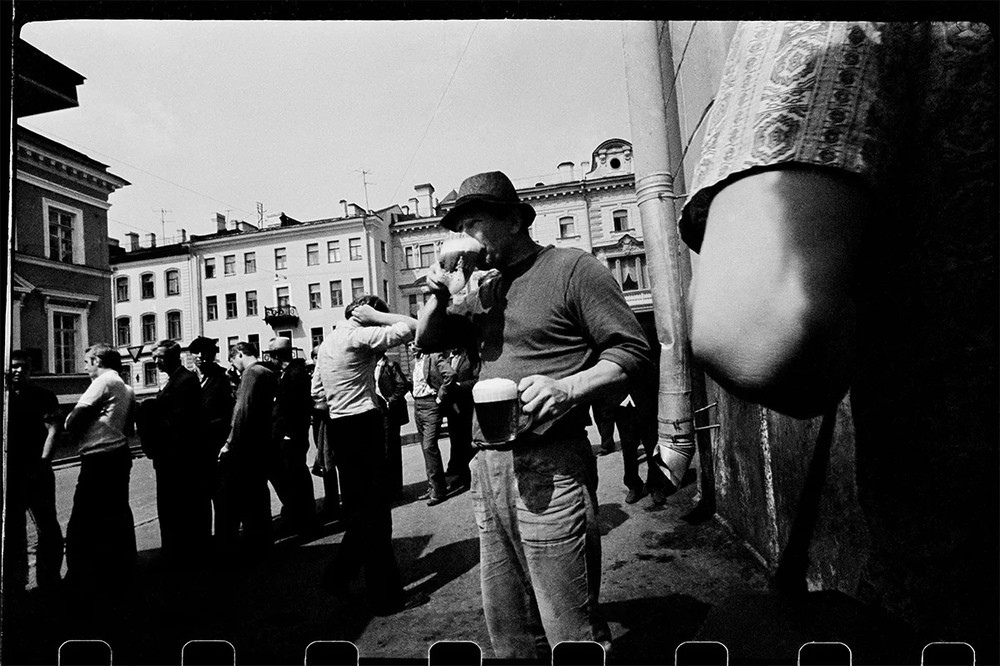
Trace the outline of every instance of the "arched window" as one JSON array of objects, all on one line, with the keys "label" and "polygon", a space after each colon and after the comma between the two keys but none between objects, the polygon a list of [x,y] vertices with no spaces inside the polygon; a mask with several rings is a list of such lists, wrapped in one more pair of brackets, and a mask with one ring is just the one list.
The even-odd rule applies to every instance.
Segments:
[{"label": "arched window", "polygon": [[182,340],[181,311],[174,310],[166,313],[167,333],[167,338],[173,340]]},{"label": "arched window", "polygon": [[116,334],[118,346],[126,346],[131,345],[131,321],[130,317],[125,316],[123,317],[119,317],[116,321]]},{"label": "arched window", "polygon": [[166,294],[168,296],[180,295],[180,279],[179,270],[175,269],[170,269],[165,272]]},{"label": "arched window", "polygon": [[129,278],[125,275],[120,277],[116,278],[116,302],[128,302],[130,297],[129,290]]},{"label": "arched window", "polygon": [[155,290],[154,277],[152,273],[145,273],[140,276],[140,287],[141,289],[140,294],[142,299],[150,299],[155,298]]},{"label": "arched window", "polygon": [[145,314],[141,316],[141,329],[142,343],[145,344],[155,343],[157,341],[156,324],[156,314]]}]

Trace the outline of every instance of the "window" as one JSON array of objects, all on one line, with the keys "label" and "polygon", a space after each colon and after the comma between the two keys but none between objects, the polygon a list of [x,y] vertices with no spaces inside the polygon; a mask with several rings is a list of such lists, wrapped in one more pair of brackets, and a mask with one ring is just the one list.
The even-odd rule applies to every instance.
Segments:
[{"label": "window", "polygon": [[287,268],[287,254],[285,248],[276,248],[274,252],[275,270],[283,270]]},{"label": "window", "polygon": [[132,366],[128,364],[123,364],[122,369],[119,374],[125,384],[131,387],[133,383],[131,372],[132,370]]},{"label": "window", "polygon": [[306,245],[306,257],[308,266],[312,266],[319,265],[319,247],[318,243],[311,243]]},{"label": "window", "polygon": [[79,356],[83,345],[82,334],[82,318],[80,314],[53,312],[52,317],[53,345],[53,371],[57,374],[65,374],[80,373],[82,361]]},{"label": "window", "polygon": [[181,314],[180,311],[175,311],[166,312],[167,334],[167,338],[171,340],[182,340]]},{"label": "window", "polygon": [[158,383],[158,373],[155,362],[147,362],[143,364],[144,374],[144,385],[147,387],[156,386]]},{"label": "window", "polygon": [[349,258],[353,261],[357,260],[361,260],[361,238],[350,238],[349,241]]},{"label": "window", "polygon": [[415,268],[416,266],[414,262],[414,247],[407,247],[404,249],[405,263],[405,267],[409,269]]},{"label": "window", "polygon": [[239,341],[238,336],[230,336],[227,340],[227,353],[230,357],[232,355],[233,349]]},{"label": "window", "polygon": [[343,306],[343,300],[342,283],[340,280],[330,281],[330,293],[331,307]]},{"label": "window", "polygon": [[309,309],[319,309],[322,307],[321,302],[320,283],[313,283],[308,285],[309,301]]},{"label": "window", "polygon": [[156,323],[156,318],[155,314],[145,314],[141,316],[141,339],[144,344],[155,343],[157,338]]},{"label": "window", "polygon": [[311,337],[311,348],[314,348],[323,342],[323,331],[322,327],[315,327],[311,329],[310,335]]},{"label": "window", "polygon": [[260,349],[259,336],[258,334],[249,334],[247,337],[247,342],[252,345],[256,353],[259,354]]},{"label": "window", "polygon": [[571,216],[567,216],[559,219],[559,228],[560,238],[570,238],[576,236],[574,218]]},{"label": "window", "polygon": [[276,287],[276,296],[277,306],[280,308],[288,308],[290,299],[289,288],[288,286]]},{"label": "window", "polygon": [[52,260],[67,263],[74,263],[74,247],[79,244],[82,239],[75,239],[79,218],[77,213],[51,206],[47,206],[48,234],[48,258]]},{"label": "window", "polygon": [[218,319],[218,311],[217,296],[214,295],[206,297],[206,320],[213,321]]},{"label": "window", "polygon": [[645,255],[634,255],[625,257],[616,257],[608,259],[608,265],[623,291],[631,291],[647,289],[649,285]]},{"label": "window", "polygon": [[380,241],[381,255],[381,259],[383,263],[387,263],[387,245],[385,241]]},{"label": "window", "polygon": [[619,232],[630,230],[627,210],[622,209],[613,211],[612,215],[613,219],[613,227],[614,231]]},{"label": "window", "polygon": [[351,280],[352,296],[352,300],[364,295],[365,291],[364,282],[363,278],[354,278]]},{"label": "window", "polygon": [[244,274],[251,274],[256,272],[256,259],[255,252],[246,252],[244,255]]},{"label": "window", "polygon": [[214,258],[205,258],[205,279],[211,279],[215,278],[215,270],[216,266]]},{"label": "window", "polygon": [[166,270],[165,279],[166,277],[166,296],[175,296],[180,294],[180,275],[178,270],[174,269]]},{"label": "window", "polygon": [[131,345],[131,322],[130,317],[121,317],[116,320],[116,336],[118,346],[126,346]]},{"label": "window", "polygon": [[145,273],[140,276],[140,295],[142,299],[150,299],[155,298],[155,290],[154,277],[152,273]]},{"label": "window", "polygon": [[420,262],[419,265],[422,269],[430,266],[434,263],[435,257],[435,248],[434,244],[423,244],[419,246],[419,258]]},{"label": "window", "polygon": [[224,259],[224,275],[235,275],[235,271],[236,259],[235,255],[225,255],[223,259]]},{"label": "window", "polygon": [[229,293],[225,295],[226,319],[232,319],[237,318],[238,314],[237,301],[237,293]]},{"label": "window", "polygon": [[387,304],[389,299],[388,292],[388,282],[387,280],[383,280],[383,300],[385,300]]},{"label": "window", "polygon": [[116,302],[126,302],[130,300],[129,287],[129,278],[124,276],[116,278]]},{"label": "window", "polygon": [[246,311],[248,317],[253,317],[258,315],[258,307],[257,294],[256,290],[246,291]]},{"label": "window", "polygon": [[327,242],[328,263],[337,263],[341,261],[340,248],[340,244],[339,240],[333,240]]}]

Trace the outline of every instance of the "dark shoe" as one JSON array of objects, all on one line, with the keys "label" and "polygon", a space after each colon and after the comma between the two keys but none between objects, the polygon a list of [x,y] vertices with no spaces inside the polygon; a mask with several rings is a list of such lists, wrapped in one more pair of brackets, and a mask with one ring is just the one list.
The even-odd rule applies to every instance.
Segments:
[{"label": "dark shoe", "polygon": [[457,479],[448,484],[448,493],[460,493],[468,490],[471,486],[471,480],[463,479]]},{"label": "dark shoe", "polygon": [[443,496],[429,496],[427,500],[427,506],[432,507],[440,504],[444,502],[446,498]]},{"label": "dark shoe", "polygon": [[602,457],[611,454],[615,452],[614,448],[609,449],[601,448],[599,450],[597,455]]},{"label": "dark shoe", "polygon": [[421,500],[426,500],[430,499],[432,495],[430,490],[428,490],[421,495],[416,499]]},{"label": "dark shoe", "polygon": [[646,494],[644,486],[639,488],[630,488],[625,498],[625,502],[628,504],[633,504],[639,501]]},{"label": "dark shoe", "polygon": [[651,501],[654,506],[663,506],[666,502],[667,494],[665,490],[662,486],[656,486],[648,490],[651,497]]}]

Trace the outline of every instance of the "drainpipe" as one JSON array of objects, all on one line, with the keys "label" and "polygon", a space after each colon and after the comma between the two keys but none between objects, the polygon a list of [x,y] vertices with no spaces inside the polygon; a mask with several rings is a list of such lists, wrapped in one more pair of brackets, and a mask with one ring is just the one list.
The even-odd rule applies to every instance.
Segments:
[{"label": "drainpipe", "polygon": [[[671,161],[680,162],[681,151],[676,103],[665,104],[662,67],[665,63],[672,70],[671,48],[668,29],[665,23],[661,42],[656,22],[624,22],[623,40],[627,89],[635,166],[636,194],[647,257],[657,335],[661,349],[657,409],[657,460],[670,481],[678,488],[690,465],[696,448],[692,403],[691,357],[684,289],[691,275],[689,251],[681,244],[676,224]],[[661,48],[668,58],[661,62]]]}]

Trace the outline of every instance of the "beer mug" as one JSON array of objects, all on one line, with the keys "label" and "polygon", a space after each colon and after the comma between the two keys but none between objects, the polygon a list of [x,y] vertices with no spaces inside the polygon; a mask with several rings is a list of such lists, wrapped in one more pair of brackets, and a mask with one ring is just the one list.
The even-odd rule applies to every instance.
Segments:
[{"label": "beer mug", "polygon": [[[473,387],[472,392],[475,410],[481,433],[485,444],[503,444],[514,440],[532,427],[535,421],[534,417],[523,413],[516,382],[500,377],[477,382]],[[522,418],[526,418],[526,422],[522,422]]]},{"label": "beer mug", "polygon": [[441,245],[438,257],[438,265],[452,295],[459,293],[466,285],[472,272],[476,269],[483,248],[477,240],[469,236],[464,235],[448,238]]}]

